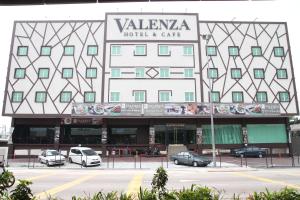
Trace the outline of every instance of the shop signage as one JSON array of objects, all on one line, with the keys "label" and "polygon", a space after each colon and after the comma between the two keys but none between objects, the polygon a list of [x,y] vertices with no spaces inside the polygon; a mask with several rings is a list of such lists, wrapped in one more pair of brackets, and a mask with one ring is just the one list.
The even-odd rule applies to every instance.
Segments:
[{"label": "shop signage", "polygon": [[[141,103],[126,103],[112,104],[106,103],[102,104],[98,104],[74,103],[72,109],[72,116],[139,116],[159,116],[163,117],[180,116],[210,116],[210,105],[206,103],[179,103],[165,104],[149,103],[145,104]],[[280,108],[279,104],[226,104],[214,104],[214,116],[259,116],[276,115],[280,115]]]},{"label": "shop signage", "polygon": [[169,40],[198,40],[197,31],[198,26],[197,19],[197,14],[145,14],[136,13],[138,14],[123,13],[118,14],[108,14],[106,19],[107,23],[107,40]]}]

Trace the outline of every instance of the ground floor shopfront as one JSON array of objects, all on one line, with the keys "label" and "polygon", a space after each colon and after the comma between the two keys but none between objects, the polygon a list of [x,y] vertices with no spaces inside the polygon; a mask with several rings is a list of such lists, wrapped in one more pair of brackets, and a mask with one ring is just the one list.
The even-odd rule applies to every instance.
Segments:
[{"label": "ground floor shopfront", "polygon": [[[16,118],[13,120],[14,130],[12,137],[12,152],[17,149],[30,148],[48,148],[67,149],[71,146],[77,145],[90,146],[94,148],[103,150],[119,148],[122,149],[126,148],[131,152],[142,151],[150,146],[156,146],[162,150],[166,150],[168,145],[173,144],[184,144],[191,150],[211,149],[211,127],[209,118],[110,118],[74,118],[68,120],[51,118],[43,119]],[[288,118],[215,118],[215,126],[214,126],[216,142],[216,147],[222,149],[227,149],[244,146],[245,144],[259,146],[269,148],[289,148],[289,135],[287,126]]]}]

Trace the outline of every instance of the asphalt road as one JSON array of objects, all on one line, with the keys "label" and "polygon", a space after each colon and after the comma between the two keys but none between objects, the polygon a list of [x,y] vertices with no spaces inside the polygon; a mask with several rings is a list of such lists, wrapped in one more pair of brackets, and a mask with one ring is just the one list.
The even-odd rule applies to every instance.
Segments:
[{"label": "asphalt road", "polygon": [[[13,172],[17,179],[27,179],[33,181],[32,189],[34,193],[42,199],[46,199],[47,195],[58,197],[65,199],[71,199],[72,195],[84,196],[85,195],[93,194],[99,191],[108,192],[112,190],[127,193],[136,193],[141,185],[143,187],[151,188],[151,182],[155,169],[99,169],[95,168],[81,169],[62,169],[54,168],[42,169],[12,168],[8,170]],[[169,177],[167,188],[171,190],[177,190],[185,187],[189,187],[193,184],[203,185],[215,188],[221,191],[226,191],[224,198],[229,199],[234,193],[239,194],[243,197],[254,191],[264,191],[266,187],[271,190],[277,190],[286,186],[300,190],[300,168],[288,168],[284,169],[280,168],[263,169],[243,168],[196,168],[188,167],[172,168],[167,169]]]}]

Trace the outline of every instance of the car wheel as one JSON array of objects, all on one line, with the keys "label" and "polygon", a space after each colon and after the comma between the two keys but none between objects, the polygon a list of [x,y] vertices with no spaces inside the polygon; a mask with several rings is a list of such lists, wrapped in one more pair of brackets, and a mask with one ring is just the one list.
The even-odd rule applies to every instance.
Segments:
[{"label": "car wheel", "polygon": [[258,157],[261,158],[264,156],[261,154],[259,154]]},{"label": "car wheel", "polygon": [[199,164],[195,161],[192,163],[194,167],[197,167],[198,165]]},{"label": "car wheel", "polygon": [[69,163],[73,163],[72,158],[69,158]]},{"label": "car wheel", "polygon": [[83,167],[87,167],[87,165],[85,161],[82,161],[82,165]]},{"label": "car wheel", "polygon": [[177,159],[175,159],[174,162],[175,165],[178,165],[179,163]]},{"label": "car wheel", "polygon": [[48,160],[47,159],[46,164],[49,168],[50,165]]}]

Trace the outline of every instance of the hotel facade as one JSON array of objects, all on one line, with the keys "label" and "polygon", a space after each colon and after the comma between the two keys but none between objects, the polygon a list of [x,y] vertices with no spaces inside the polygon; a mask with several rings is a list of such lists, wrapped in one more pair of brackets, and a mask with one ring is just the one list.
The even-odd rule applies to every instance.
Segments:
[{"label": "hotel facade", "polygon": [[196,13],[107,13],[105,20],[93,21],[16,21],[14,25],[3,108],[3,115],[12,117],[13,130],[11,152],[19,149],[36,148],[52,148],[65,149],[78,144],[104,150],[125,147],[134,150],[154,145],[164,150],[171,144],[184,144],[191,150],[211,149],[210,111],[213,110],[215,125],[216,148],[227,149],[248,145],[288,150],[291,146],[287,119],[299,113],[287,24],[283,22],[201,21]]}]

